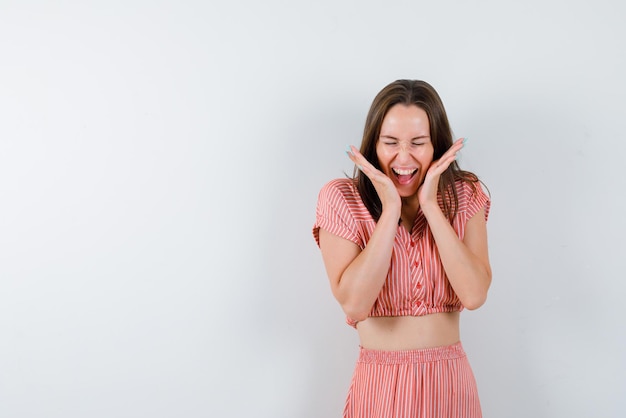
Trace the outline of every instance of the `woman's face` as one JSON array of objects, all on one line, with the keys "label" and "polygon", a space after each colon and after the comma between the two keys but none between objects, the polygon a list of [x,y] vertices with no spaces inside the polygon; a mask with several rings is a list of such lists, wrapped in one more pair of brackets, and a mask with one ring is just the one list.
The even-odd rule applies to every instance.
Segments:
[{"label": "woman's face", "polygon": [[428,117],[425,111],[415,105],[396,104],[388,111],[383,120],[380,134],[376,146],[376,151],[380,167],[385,174],[392,179],[401,197],[411,197],[416,195],[418,189],[423,182],[427,171],[432,161],[434,150],[430,135],[430,130]]}]

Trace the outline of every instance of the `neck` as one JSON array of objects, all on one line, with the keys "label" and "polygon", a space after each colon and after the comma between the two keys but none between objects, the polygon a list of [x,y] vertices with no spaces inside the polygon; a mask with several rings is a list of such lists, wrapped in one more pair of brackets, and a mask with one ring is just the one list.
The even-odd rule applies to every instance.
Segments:
[{"label": "neck", "polygon": [[416,196],[406,198],[402,198],[401,223],[410,231],[417,215],[419,207],[419,202]]}]

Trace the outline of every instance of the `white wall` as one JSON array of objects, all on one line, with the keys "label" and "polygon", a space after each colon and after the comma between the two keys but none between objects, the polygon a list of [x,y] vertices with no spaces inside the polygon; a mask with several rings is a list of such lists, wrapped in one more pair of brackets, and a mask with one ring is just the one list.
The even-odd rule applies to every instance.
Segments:
[{"label": "white wall", "polygon": [[348,143],[358,144],[367,108],[380,87],[398,78],[419,78],[431,82],[440,92],[457,136],[469,136],[460,164],[482,176],[494,199],[489,228],[494,281],[488,302],[480,311],[463,313],[463,341],[477,376],[485,417],[620,417],[626,414],[626,378],[623,297],[625,291],[624,146],[626,89],[625,6],[620,1],[315,1],[106,1],[96,2],[0,1],[0,417],[339,417],[357,353],[357,338],[331,295],[320,256],[310,233],[318,189],[327,181],[352,170],[343,150]]}]

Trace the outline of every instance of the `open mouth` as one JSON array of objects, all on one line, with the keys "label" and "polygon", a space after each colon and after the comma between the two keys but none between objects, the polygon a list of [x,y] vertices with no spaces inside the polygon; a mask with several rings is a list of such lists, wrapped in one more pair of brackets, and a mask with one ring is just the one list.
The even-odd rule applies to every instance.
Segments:
[{"label": "open mouth", "polygon": [[392,170],[395,175],[397,179],[398,183],[402,185],[407,184],[411,181],[416,174],[418,170],[417,168],[411,169],[404,169],[392,168]]}]

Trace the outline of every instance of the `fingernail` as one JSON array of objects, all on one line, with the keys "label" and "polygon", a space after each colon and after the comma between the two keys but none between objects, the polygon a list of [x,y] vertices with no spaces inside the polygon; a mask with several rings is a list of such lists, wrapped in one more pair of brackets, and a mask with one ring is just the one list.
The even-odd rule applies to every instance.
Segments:
[{"label": "fingernail", "polygon": [[350,145],[347,145],[345,150],[347,155],[352,157],[353,153],[351,149]]},{"label": "fingernail", "polygon": [[464,137],[462,143],[465,144],[466,144],[467,140],[468,142],[468,137]]},{"label": "fingernail", "polygon": [[363,169],[362,165],[357,165],[357,168],[362,171]]}]

